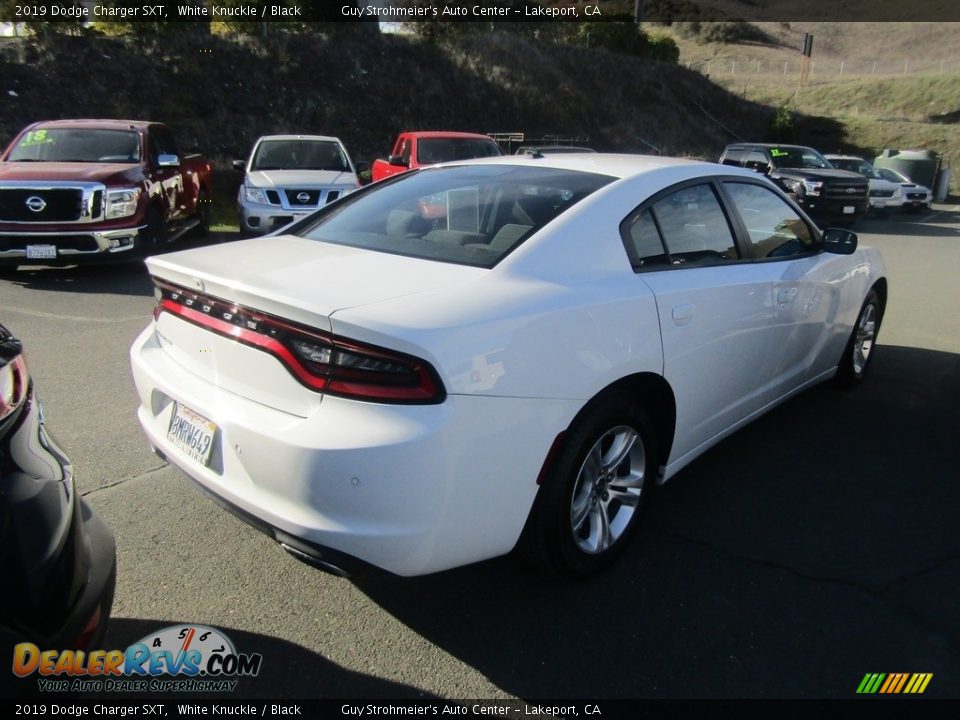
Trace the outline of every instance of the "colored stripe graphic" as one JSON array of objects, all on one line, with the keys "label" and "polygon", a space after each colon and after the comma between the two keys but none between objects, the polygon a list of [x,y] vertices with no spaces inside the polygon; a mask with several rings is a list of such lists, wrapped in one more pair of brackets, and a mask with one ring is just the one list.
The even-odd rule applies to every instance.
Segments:
[{"label": "colored stripe graphic", "polygon": [[932,679],[933,673],[866,673],[856,690],[856,694],[923,694]]}]

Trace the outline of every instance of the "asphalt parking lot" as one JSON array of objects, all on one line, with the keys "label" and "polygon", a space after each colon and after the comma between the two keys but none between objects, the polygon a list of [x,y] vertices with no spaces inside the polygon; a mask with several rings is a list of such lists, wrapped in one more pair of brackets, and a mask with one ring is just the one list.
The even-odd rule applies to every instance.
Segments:
[{"label": "asphalt parking lot", "polygon": [[126,352],[148,320],[155,300],[144,270],[128,267],[23,270],[0,277],[0,320],[24,340],[49,423],[74,462],[80,490],[117,534],[119,583],[106,648],[122,648],[167,625],[192,622],[221,628],[243,652],[263,653],[261,675],[240,681],[237,697],[637,698],[642,697],[852,697],[865,672],[933,672],[926,697],[960,697],[960,558],[957,408],[960,400],[960,206],[938,205],[936,211],[865,220],[857,228],[862,242],[881,248],[889,269],[890,297],[871,376],[853,393],[822,386],[802,394],[731,437],[692,464],[653,497],[638,541],[614,569],[587,583],[567,584],[540,579],[508,557],[421,578],[336,578],[306,566],[204,498],[190,483],[150,452],[135,418],[136,401]]}]

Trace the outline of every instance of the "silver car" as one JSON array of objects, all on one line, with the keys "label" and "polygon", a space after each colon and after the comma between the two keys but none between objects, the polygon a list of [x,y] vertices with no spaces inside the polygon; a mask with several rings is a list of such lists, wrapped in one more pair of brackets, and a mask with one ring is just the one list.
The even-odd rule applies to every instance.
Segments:
[{"label": "silver car", "polygon": [[234,160],[234,168],[244,172],[244,178],[238,192],[238,203],[241,219],[241,231],[248,234],[266,234],[292,223],[359,187],[356,169],[342,142],[336,137],[313,135],[272,135],[259,138],[247,160]]}]

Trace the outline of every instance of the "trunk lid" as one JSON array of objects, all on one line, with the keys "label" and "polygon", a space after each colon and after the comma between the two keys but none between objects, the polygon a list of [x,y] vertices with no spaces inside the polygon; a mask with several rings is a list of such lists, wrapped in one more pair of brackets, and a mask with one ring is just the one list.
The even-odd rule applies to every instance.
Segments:
[{"label": "trunk lid", "polygon": [[[460,285],[489,271],[477,268],[438,262],[337,245],[286,235],[226,243],[148,258],[147,263],[151,275],[204,298],[220,299],[330,333],[332,315],[339,310],[371,304],[452,285]],[[305,416],[315,408],[321,394],[306,389],[281,362],[265,352],[163,312],[155,325],[160,343],[169,358],[209,382],[234,393],[285,412]],[[222,307],[209,313],[213,318]],[[203,302],[193,305],[200,310]]]}]

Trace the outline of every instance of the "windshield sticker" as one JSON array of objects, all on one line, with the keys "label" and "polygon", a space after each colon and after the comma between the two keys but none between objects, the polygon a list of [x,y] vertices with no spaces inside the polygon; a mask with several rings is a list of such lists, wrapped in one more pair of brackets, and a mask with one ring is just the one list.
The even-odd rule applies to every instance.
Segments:
[{"label": "windshield sticker", "polygon": [[55,139],[47,136],[47,131],[42,129],[41,130],[31,131],[27,132],[19,144],[20,148],[55,142]]}]

